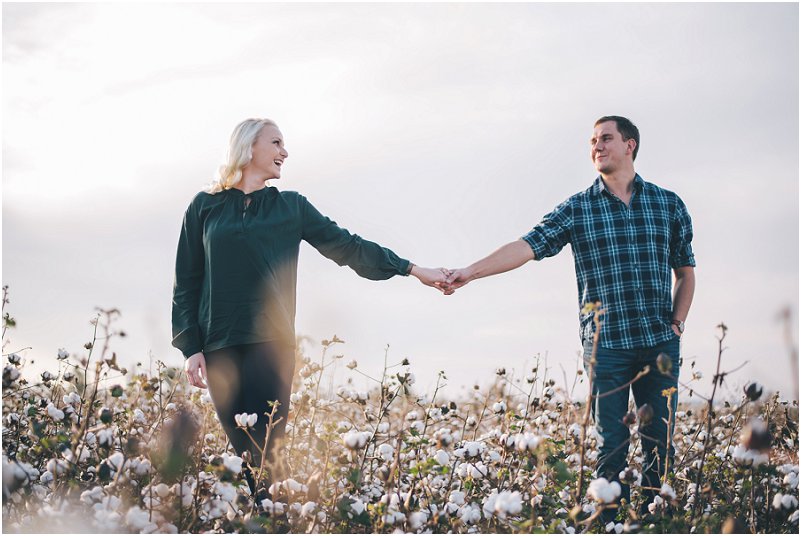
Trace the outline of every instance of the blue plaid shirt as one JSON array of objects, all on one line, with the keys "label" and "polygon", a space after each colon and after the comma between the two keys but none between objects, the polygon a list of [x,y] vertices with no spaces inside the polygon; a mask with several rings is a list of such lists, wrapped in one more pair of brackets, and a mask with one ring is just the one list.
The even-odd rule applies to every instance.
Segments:
[{"label": "blue plaid shirt", "polygon": [[583,341],[591,339],[594,332],[593,312],[581,313],[584,303],[600,301],[605,310],[599,342],[604,347],[612,349],[630,349],[651,347],[675,337],[672,327],[672,269],[695,265],[691,244],[693,235],[691,219],[685,205],[676,194],[645,181],[637,174],[634,180],[634,190],[628,207],[610,192],[599,176],[590,188],[571,197],[558,206],[523,238],[531,247],[537,260],[555,255],[569,242],[572,248],[576,272],[579,300],[580,335]]}]

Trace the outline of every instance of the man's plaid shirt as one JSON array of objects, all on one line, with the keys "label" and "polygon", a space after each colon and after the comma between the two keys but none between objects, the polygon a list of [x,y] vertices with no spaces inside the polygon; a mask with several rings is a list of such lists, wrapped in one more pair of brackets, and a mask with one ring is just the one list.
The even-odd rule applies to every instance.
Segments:
[{"label": "man's plaid shirt", "polygon": [[685,205],[677,195],[645,181],[637,174],[634,180],[634,190],[628,207],[610,192],[599,176],[590,188],[573,196],[558,206],[523,238],[531,247],[537,260],[555,255],[569,242],[572,247],[576,272],[579,300],[580,333],[583,341],[591,339],[594,333],[593,312],[581,313],[585,303],[599,301],[605,309],[599,343],[604,347],[612,349],[630,349],[652,347],[675,337],[672,327],[672,269],[695,265],[691,244],[693,236],[691,219]]}]

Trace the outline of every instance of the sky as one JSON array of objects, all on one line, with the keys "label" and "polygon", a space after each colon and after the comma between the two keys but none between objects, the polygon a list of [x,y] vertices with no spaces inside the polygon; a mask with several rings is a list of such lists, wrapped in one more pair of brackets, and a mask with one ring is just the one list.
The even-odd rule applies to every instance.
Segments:
[{"label": "sky", "polygon": [[[685,358],[681,379],[706,394],[718,359],[718,324],[728,325],[722,370],[740,369],[727,377],[725,391],[735,397],[745,382],[756,380],[790,398],[797,384],[780,315],[790,308],[793,340],[797,340],[799,232],[798,4],[368,4],[55,4],[3,3],[2,283],[10,287],[9,311],[18,322],[3,353],[19,350],[38,367],[54,368],[58,348],[82,355],[96,307],[118,308],[127,337],[113,343],[122,364],[160,360],[179,367],[183,358],[170,344],[170,308],[176,245],[182,217],[191,198],[214,178],[234,126],[247,117],[270,117],[280,125],[290,155],[274,187],[300,192],[338,224],[422,266],[461,268],[525,234],[562,200],[588,187],[597,176],[588,155],[594,120],[603,115],[624,115],[638,124],[642,138],[635,168],[642,177],[682,196],[694,221],[697,287],[681,348]],[[537,360],[560,385],[571,385],[579,364],[578,300],[571,249],[512,272],[473,282],[448,298],[408,277],[373,283],[333,263],[304,242],[300,256],[296,329],[310,358],[320,358],[320,340],[336,335],[347,342],[336,350],[371,375],[380,374],[386,350],[390,364],[409,358],[420,392],[432,392],[438,370],[445,371],[450,395],[490,380],[500,365],[520,379]],[[690,382],[692,361],[705,377]],[[338,364],[338,377],[353,376]]]}]

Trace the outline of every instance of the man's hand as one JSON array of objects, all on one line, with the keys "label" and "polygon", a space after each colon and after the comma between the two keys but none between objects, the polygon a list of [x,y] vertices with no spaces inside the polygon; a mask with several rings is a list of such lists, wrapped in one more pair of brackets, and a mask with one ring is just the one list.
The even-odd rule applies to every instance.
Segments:
[{"label": "man's hand", "polygon": [[444,294],[449,295],[455,292],[445,283],[449,275],[449,271],[443,268],[423,268],[415,265],[412,269],[411,274],[415,276],[422,284],[433,287],[443,292]]},{"label": "man's hand", "polygon": [[465,267],[460,269],[455,269],[449,270],[449,275],[445,283],[446,286],[453,291],[467,284],[471,279],[469,270]]},{"label": "man's hand", "polygon": [[206,377],[207,379],[205,359],[203,353],[199,352],[185,359],[185,369],[189,383],[194,386],[200,388],[207,388]]}]

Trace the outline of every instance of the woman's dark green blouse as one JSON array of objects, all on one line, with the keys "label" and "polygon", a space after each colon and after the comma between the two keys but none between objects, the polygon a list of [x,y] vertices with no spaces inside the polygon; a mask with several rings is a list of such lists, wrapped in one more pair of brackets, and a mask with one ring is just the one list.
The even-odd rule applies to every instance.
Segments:
[{"label": "woman's dark green blouse", "polygon": [[230,189],[214,194],[201,192],[192,201],[185,214],[178,245],[172,309],[173,344],[186,358],[198,352],[208,352],[234,345],[273,341],[295,344],[294,323],[296,308],[297,265],[300,241],[305,240],[339,265],[348,265],[361,276],[373,280],[384,280],[396,275],[406,275],[410,264],[390,250],[350,233],[322,214],[303,196],[294,192],[268,187],[246,195],[239,189]]}]

